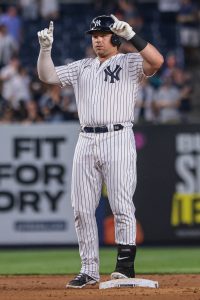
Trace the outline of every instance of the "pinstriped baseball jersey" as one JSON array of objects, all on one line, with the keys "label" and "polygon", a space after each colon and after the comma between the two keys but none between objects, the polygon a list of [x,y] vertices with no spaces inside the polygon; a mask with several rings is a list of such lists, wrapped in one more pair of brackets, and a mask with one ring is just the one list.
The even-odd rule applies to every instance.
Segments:
[{"label": "pinstriped baseball jersey", "polygon": [[56,67],[57,74],[61,82],[61,86],[69,85],[73,85],[76,98],[79,117],[81,125],[101,125],[117,123],[132,122],[134,119],[134,103],[138,89],[138,85],[143,76],[142,59],[141,55],[138,53],[130,53],[128,54],[118,54],[108,59],[100,65],[98,58],[92,59],[85,59],[74,62],[64,66]]},{"label": "pinstriped baseball jersey", "polygon": [[56,71],[60,80],[62,86],[69,85],[73,85],[76,98],[80,122],[82,126],[112,125],[121,123],[125,124],[124,129],[117,131],[110,131],[101,134],[81,132],[76,147],[73,161],[72,182],[71,195],[75,218],[75,224],[79,245],[79,250],[82,263],[81,272],[86,274],[99,281],[99,249],[97,227],[95,213],[97,207],[100,199],[102,184],[104,181],[107,187],[109,202],[115,218],[115,239],[117,244],[131,245],[135,245],[136,233],[135,208],[133,202],[133,196],[136,186],[136,153],[134,137],[131,123],[134,119],[134,105],[139,84],[143,77],[142,58],[139,53],[131,53],[129,54],[117,54],[106,60],[101,65],[98,59],[86,59],[80,60],[65,66],[56,67]]}]

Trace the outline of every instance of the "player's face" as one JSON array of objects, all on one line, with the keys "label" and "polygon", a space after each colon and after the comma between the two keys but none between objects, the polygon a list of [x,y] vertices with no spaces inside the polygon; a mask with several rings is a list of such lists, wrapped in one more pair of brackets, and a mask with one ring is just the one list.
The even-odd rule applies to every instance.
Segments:
[{"label": "player's face", "polygon": [[97,32],[92,34],[92,42],[93,48],[97,56],[101,58],[107,58],[117,53],[117,47],[114,47],[111,42],[111,40],[112,34],[110,33]]}]

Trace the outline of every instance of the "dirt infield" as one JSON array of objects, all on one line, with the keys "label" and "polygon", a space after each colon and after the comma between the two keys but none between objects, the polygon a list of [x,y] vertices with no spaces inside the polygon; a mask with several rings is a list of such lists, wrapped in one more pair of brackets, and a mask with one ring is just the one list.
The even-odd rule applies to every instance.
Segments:
[{"label": "dirt infield", "polygon": [[[121,288],[101,290],[98,289],[98,285],[92,288],[76,289],[66,289],[65,284],[74,276],[0,276],[0,300],[70,300],[68,299],[75,300],[109,300],[113,299],[122,300],[128,300],[132,299],[137,300],[142,300],[146,299],[151,300],[166,299],[164,300],[191,299],[200,300],[200,275],[148,275],[136,276],[139,278],[144,278],[158,281],[160,286],[158,289],[144,288]],[[104,281],[109,280],[109,276],[102,276],[101,280]]]}]

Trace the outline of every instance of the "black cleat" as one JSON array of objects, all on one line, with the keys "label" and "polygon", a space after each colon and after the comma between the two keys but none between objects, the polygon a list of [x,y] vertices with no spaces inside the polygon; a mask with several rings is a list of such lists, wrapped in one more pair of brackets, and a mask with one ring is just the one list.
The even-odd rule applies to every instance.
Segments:
[{"label": "black cleat", "polygon": [[136,251],[136,246],[132,245],[118,245],[118,254],[116,266],[115,270],[111,275],[111,279],[116,279],[131,278],[135,278],[134,263]]},{"label": "black cleat", "polygon": [[111,275],[111,279],[116,279],[131,278],[135,278],[135,274],[134,269],[133,267],[129,268],[124,268],[120,267],[122,268],[116,268],[114,272]]},{"label": "black cleat", "polygon": [[88,275],[86,274],[81,273],[79,274],[72,280],[66,285],[66,288],[82,288],[87,285],[94,285],[98,282],[97,281]]}]

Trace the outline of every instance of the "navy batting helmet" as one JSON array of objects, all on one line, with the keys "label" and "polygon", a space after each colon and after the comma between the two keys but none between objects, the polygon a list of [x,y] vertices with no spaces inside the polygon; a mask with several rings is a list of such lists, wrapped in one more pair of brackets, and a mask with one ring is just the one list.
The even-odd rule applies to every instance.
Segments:
[{"label": "navy batting helmet", "polygon": [[104,15],[96,17],[95,17],[92,21],[90,25],[90,30],[89,30],[85,33],[92,34],[96,32],[100,32],[111,33],[113,34],[111,39],[111,41],[113,45],[118,47],[121,45],[121,41],[119,37],[115,34],[114,35],[110,27],[114,24],[114,20],[109,16]]}]

